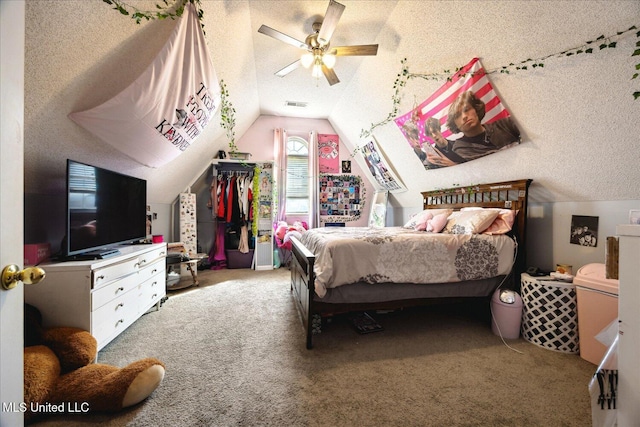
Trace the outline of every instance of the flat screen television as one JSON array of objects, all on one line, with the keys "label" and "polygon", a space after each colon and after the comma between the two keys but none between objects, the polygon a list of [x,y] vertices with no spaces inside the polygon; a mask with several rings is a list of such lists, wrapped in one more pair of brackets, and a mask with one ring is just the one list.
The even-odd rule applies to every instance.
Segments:
[{"label": "flat screen television", "polygon": [[138,242],[147,238],[146,180],[130,176],[68,159],[66,177],[67,186],[66,203],[67,207],[66,224],[66,257],[73,259],[90,259],[105,258],[119,253],[117,246],[122,244]]}]

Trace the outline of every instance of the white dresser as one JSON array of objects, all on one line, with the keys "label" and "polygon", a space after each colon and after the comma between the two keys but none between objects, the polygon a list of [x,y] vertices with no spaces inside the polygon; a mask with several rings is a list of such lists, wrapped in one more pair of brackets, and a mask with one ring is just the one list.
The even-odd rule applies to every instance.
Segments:
[{"label": "white dresser", "polygon": [[618,404],[617,425],[621,427],[635,427],[640,426],[640,317],[638,310],[640,306],[640,225],[617,225],[617,234],[619,238],[619,300],[618,312],[619,322],[618,365],[619,377],[618,390]]},{"label": "white dresser", "polygon": [[46,277],[40,284],[33,286],[25,286],[25,302],[38,308],[42,314],[44,327],[63,326],[77,327],[89,331],[96,339],[100,350],[155,305],[159,309],[161,299],[166,295],[166,243],[156,244],[123,246],[119,247],[120,254],[106,259],[83,261],[72,261],[39,265],[46,271]]}]

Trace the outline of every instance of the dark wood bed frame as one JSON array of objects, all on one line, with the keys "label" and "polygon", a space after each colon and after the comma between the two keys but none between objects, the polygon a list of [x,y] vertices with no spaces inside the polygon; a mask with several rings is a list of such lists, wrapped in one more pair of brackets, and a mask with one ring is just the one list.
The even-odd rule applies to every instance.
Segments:
[{"label": "dark wood bed frame", "polygon": [[[516,258],[510,277],[512,289],[518,289],[520,274],[526,269],[525,258],[528,191],[531,179],[519,180],[452,188],[422,192],[424,209],[434,208],[452,208],[456,210],[466,207],[504,208],[518,211],[512,232],[519,243]],[[426,298],[386,302],[371,304],[329,304],[314,300],[315,276],[314,271],[315,255],[310,251],[296,238],[292,236],[291,289],[306,332],[306,347],[311,350],[313,334],[319,333],[323,316],[352,311],[359,311],[379,309],[395,309],[412,306],[434,303],[434,298]]]}]

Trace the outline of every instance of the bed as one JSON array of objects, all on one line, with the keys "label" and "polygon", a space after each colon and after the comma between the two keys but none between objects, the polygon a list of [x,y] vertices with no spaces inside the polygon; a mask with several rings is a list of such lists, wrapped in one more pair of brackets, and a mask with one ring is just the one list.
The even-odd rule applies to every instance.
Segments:
[{"label": "bed", "polygon": [[[306,348],[313,348],[313,336],[320,332],[323,317],[355,311],[388,310],[447,301],[474,298],[489,298],[498,286],[518,289],[520,273],[525,270],[525,257],[528,190],[532,180],[525,179],[422,192],[424,209],[412,227],[326,227],[309,230],[299,238],[292,237],[291,290],[306,332]],[[468,225],[483,227],[490,221],[493,228],[504,213],[513,221],[510,231],[474,233]],[[441,232],[424,232],[424,218],[436,219],[446,214],[445,229]]]}]

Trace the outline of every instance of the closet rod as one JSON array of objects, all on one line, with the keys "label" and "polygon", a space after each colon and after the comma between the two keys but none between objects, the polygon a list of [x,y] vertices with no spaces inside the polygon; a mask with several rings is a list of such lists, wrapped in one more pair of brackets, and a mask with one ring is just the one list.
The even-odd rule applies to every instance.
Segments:
[{"label": "closet rod", "polygon": [[216,172],[225,171],[249,171],[254,169],[256,165],[255,163],[240,162],[218,161],[212,164]]}]

